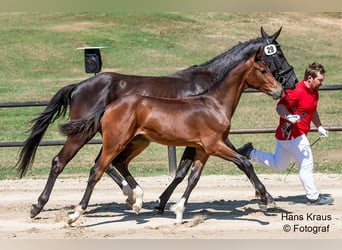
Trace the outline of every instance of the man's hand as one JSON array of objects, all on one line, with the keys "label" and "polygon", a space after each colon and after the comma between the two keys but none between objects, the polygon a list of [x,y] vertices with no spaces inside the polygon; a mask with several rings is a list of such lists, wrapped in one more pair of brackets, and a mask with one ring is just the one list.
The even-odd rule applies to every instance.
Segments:
[{"label": "man's hand", "polygon": [[286,116],[286,120],[287,120],[292,123],[294,123],[298,122],[301,118],[301,116],[299,115],[293,115],[291,114]]},{"label": "man's hand", "polygon": [[328,132],[323,126],[319,126],[318,128],[318,132],[321,138],[325,138],[328,137]]}]

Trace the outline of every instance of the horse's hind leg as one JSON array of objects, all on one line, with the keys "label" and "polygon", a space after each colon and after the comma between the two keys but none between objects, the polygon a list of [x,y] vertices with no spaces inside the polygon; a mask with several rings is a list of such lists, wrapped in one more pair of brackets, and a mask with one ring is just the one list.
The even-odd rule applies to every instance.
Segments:
[{"label": "horse's hind leg", "polygon": [[125,196],[132,197],[132,189],[124,178],[118,172],[112,164],[110,164],[106,170],[105,172],[113,179],[120,188]]},{"label": "horse's hind leg", "polygon": [[178,167],[174,178],[167,188],[164,191],[160,196],[159,199],[159,205],[155,208],[155,212],[158,214],[163,214],[166,204],[172,194],[178,185],[182,182],[190,168],[193,164],[195,155],[196,153],[196,149],[191,147],[187,147],[184,152]]},{"label": "horse's hind leg", "polygon": [[46,184],[43,190],[38,199],[38,203],[32,205],[30,215],[31,219],[32,218],[36,217],[41,211],[45,205],[48,201],[55,183],[55,182],[59,175],[63,170],[66,165],[75,155],[79,150],[86,142],[85,138],[77,137],[68,137],[66,142],[61,150],[52,160],[51,167],[48,179]]},{"label": "horse's hind leg", "polygon": [[193,167],[192,167],[190,175],[188,179],[188,184],[184,193],[182,197],[176,204],[171,207],[171,209],[176,215],[176,223],[182,223],[183,219],[183,214],[190,195],[192,191],[198,182],[205,164],[209,157],[210,156],[206,154],[202,148],[197,148],[196,150],[196,154]]}]

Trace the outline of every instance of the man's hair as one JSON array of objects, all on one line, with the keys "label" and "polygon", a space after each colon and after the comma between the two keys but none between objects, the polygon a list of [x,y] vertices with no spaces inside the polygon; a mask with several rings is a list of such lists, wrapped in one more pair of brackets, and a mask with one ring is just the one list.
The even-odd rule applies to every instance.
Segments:
[{"label": "man's hair", "polygon": [[316,78],[318,74],[319,73],[324,74],[325,72],[324,66],[319,63],[315,62],[312,62],[314,63],[308,65],[305,71],[304,76],[304,80],[307,80],[310,75],[312,78]]}]

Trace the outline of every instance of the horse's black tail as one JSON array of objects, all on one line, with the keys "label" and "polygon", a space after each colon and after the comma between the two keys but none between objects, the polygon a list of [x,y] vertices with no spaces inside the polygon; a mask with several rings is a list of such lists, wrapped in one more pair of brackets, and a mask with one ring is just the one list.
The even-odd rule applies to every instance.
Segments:
[{"label": "horse's black tail", "polygon": [[49,125],[59,118],[65,116],[66,113],[71,100],[72,94],[78,85],[79,84],[71,84],[60,89],[53,97],[48,104],[44,111],[36,118],[31,121],[31,123],[34,123],[30,129],[31,133],[24,143],[22,148],[19,154],[19,159],[15,166],[17,168],[20,179],[25,175],[27,171],[32,165],[34,161],[37,148],[47,129]]},{"label": "horse's black tail", "polygon": [[69,136],[73,136],[80,135],[88,140],[89,140],[100,130],[101,126],[101,119],[103,115],[105,110],[105,106],[100,106],[100,107],[96,109],[94,113],[91,114],[88,118],[82,119],[72,120],[65,124],[61,125],[60,126],[60,132],[64,135]]}]

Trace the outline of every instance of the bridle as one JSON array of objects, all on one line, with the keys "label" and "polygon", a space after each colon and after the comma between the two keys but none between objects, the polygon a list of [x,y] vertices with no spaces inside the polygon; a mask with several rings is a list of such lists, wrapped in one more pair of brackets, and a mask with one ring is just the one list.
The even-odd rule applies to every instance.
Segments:
[{"label": "bridle", "polygon": [[287,64],[287,67],[284,69],[282,69],[282,66],[278,59],[275,55],[277,54],[278,48],[280,48],[280,44],[273,44],[268,40],[270,39],[265,39],[267,44],[264,48],[264,52],[267,57],[271,57],[272,58],[277,72],[275,76],[276,80],[281,84],[284,90],[286,89],[286,84],[292,76],[294,73],[293,66]]}]

